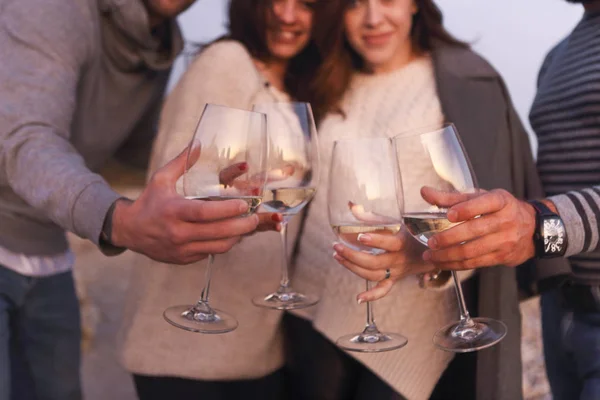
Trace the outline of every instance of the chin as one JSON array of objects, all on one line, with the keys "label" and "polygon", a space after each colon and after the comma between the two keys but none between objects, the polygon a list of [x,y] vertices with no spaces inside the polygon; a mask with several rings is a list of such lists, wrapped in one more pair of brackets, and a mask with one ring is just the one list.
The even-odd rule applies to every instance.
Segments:
[{"label": "chin", "polygon": [[294,57],[300,53],[303,48],[302,46],[276,46],[269,50],[273,57],[279,59],[288,60]]}]

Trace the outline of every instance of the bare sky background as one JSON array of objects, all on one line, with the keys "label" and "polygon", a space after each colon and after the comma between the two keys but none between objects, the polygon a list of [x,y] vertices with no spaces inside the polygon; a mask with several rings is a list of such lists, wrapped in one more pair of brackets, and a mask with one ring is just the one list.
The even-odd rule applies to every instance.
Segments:
[{"label": "bare sky background", "polygon": [[[487,58],[503,76],[507,83],[515,105],[523,121],[531,133],[527,116],[534,97],[537,73],[545,55],[550,48],[572,30],[582,14],[582,6],[569,4],[564,0],[436,0],[443,11],[447,28],[458,37],[473,44],[474,49]],[[223,33],[226,25],[225,11],[228,1],[224,0],[200,0],[179,18],[187,41],[206,42]],[[177,79],[183,70],[183,63],[181,59],[175,67],[173,80]]]}]

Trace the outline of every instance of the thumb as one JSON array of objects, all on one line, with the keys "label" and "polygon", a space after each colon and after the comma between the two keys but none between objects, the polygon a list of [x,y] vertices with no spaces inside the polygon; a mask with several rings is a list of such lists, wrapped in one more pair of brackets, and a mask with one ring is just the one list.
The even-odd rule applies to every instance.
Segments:
[{"label": "thumb", "polygon": [[185,172],[188,169],[197,161],[200,155],[200,146],[191,144],[182,150],[183,151],[157,171],[154,176],[154,180],[158,181],[161,185],[166,185],[174,189],[177,181]]},{"label": "thumb", "polygon": [[433,205],[443,208],[448,208],[458,203],[466,201],[478,195],[475,193],[470,193],[450,192],[446,191],[438,190],[432,187],[426,186],[421,187],[421,195],[424,200]]}]

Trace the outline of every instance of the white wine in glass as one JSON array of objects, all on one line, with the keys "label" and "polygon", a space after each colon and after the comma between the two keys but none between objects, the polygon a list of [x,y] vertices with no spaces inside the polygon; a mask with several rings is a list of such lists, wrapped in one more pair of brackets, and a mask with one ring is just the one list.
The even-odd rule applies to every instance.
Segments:
[{"label": "white wine in glass", "polygon": [[252,301],[257,306],[273,309],[288,310],[308,307],[318,303],[318,298],[315,294],[298,292],[291,285],[289,274],[287,244],[287,223],[310,202],[315,194],[319,176],[319,152],[316,126],[311,108],[308,103],[291,102],[257,103],[253,109],[267,115],[269,138],[269,151],[267,180],[261,210],[283,214],[282,228],[280,232],[282,257],[282,263],[279,287],[272,293],[255,297]]},{"label": "white wine in glass", "polygon": [[[248,214],[254,213],[261,204],[267,175],[266,165],[268,148],[266,115],[260,113],[207,104],[189,146],[186,168],[183,178],[183,190],[185,199],[203,201],[223,201],[233,199],[242,200],[248,202]],[[209,296],[214,256],[209,254],[206,270],[205,286],[198,301],[193,305],[183,305],[173,306],[165,310],[164,317],[171,324],[179,328],[194,332],[219,334],[235,330],[238,324],[234,317],[222,311],[212,308],[209,302]]]},{"label": "white wine in glass", "polygon": [[[359,242],[359,235],[369,233],[395,235],[401,230],[402,224],[401,216],[403,207],[401,184],[397,171],[397,163],[390,138],[374,138],[372,139],[340,140],[334,143],[329,179],[328,198],[329,221],[332,229],[342,243],[355,250],[367,252],[374,255],[384,254],[384,250],[367,246]],[[393,350],[405,346],[408,341],[404,336],[394,333],[380,332],[376,324],[372,304],[366,302],[366,324],[362,331],[340,337],[336,342],[338,346],[346,350],[360,352],[380,352]],[[366,289],[370,290],[370,282],[366,280]]]},{"label": "white wine in glass", "polygon": [[[408,230],[416,240],[427,246],[429,238],[437,233],[451,228],[458,224],[448,221],[445,208],[430,204],[423,199],[420,193],[422,187],[427,186],[440,191],[449,192],[472,193],[479,189],[470,164],[457,132],[453,124],[445,124],[440,126],[421,129],[401,134],[393,138],[404,191],[404,208],[403,221]],[[436,333],[433,339],[435,345],[443,350],[460,353],[476,351],[492,346],[504,338],[507,331],[505,324],[495,319],[479,317],[475,318],[471,317],[467,308],[460,281],[454,270],[452,274],[460,312],[460,320],[444,327]]]}]

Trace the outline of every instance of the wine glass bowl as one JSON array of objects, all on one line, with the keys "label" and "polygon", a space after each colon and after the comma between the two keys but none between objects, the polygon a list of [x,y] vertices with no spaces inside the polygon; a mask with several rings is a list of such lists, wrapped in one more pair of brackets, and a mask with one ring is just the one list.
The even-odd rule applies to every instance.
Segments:
[{"label": "wine glass bowl", "polygon": [[[421,188],[426,186],[438,191],[457,193],[474,193],[479,189],[468,158],[453,124],[444,124],[439,126],[426,128],[400,134],[393,139],[404,191],[404,206],[403,221],[408,230],[414,238],[426,246],[430,237],[437,233],[451,228],[457,224],[449,221],[446,216],[447,208],[429,203],[420,195]],[[505,337],[507,329],[503,322],[488,318],[472,318],[468,312],[461,285],[456,271],[452,271],[452,275],[460,312],[460,320],[444,327],[436,333],[433,339],[435,345],[443,350],[460,353],[480,350],[494,345]]]},{"label": "wine glass bowl", "polygon": [[[206,104],[189,146],[185,172],[178,184],[186,199],[204,201],[222,201],[232,199],[240,199],[248,204],[248,214],[254,213],[261,203],[267,176],[267,157],[268,147],[266,115],[260,113],[216,105]],[[167,322],[179,328],[193,332],[218,334],[233,331],[239,324],[233,316],[211,307],[209,297],[214,256],[209,254],[206,270],[205,285],[200,298],[194,305],[180,305],[167,308],[163,315]]]},{"label": "wine glass bowl", "polygon": [[266,114],[269,134],[269,149],[267,181],[261,211],[281,213],[283,217],[281,233],[282,263],[279,287],[272,293],[251,299],[256,306],[281,310],[288,310],[308,307],[318,303],[318,298],[315,294],[298,292],[291,285],[288,268],[287,231],[288,222],[310,202],[316,193],[319,176],[319,151],[316,127],[311,107],[308,103],[294,102],[255,103],[253,110]]},{"label": "wine glass bowl", "polygon": [[[333,231],[342,243],[355,250],[368,252],[374,255],[384,254],[384,250],[364,245],[360,241],[360,235],[368,233],[396,235],[401,229],[402,195],[401,186],[397,170],[397,164],[390,139],[384,138],[368,139],[340,140],[334,143],[329,179],[328,201],[329,221]],[[362,332],[342,336],[336,342],[338,346],[346,350],[360,352],[377,352],[388,351],[400,348],[407,344],[407,340],[404,336],[394,333],[380,332],[376,324],[371,302],[366,302],[367,318],[365,327]],[[366,281],[367,290],[370,290],[370,282]]]}]

